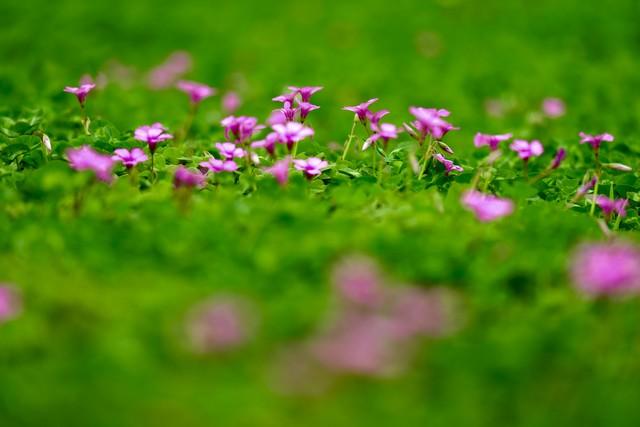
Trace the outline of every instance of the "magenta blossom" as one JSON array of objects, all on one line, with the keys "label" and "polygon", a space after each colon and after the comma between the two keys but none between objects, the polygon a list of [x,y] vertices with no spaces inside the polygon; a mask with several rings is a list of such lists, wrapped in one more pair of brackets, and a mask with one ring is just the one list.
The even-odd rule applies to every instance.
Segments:
[{"label": "magenta blossom", "polygon": [[223,143],[216,143],[215,146],[219,152],[221,156],[228,160],[232,160],[235,158],[240,158],[246,156],[246,151],[232,143],[228,142]]},{"label": "magenta blossom", "polygon": [[291,86],[287,88],[295,94],[299,94],[301,98],[302,102],[308,103],[312,95],[323,89],[323,87],[317,86],[313,86],[299,87]]},{"label": "magenta blossom", "polygon": [[236,92],[230,91],[223,96],[222,101],[222,108],[225,113],[229,114],[233,114],[242,105],[242,101],[239,95]]},{"label": "magenta blossom", "polygon": [[15,289],[13,286],[6,284],[0,284],[0,324],[12,319],[18,316],[22,310],[22,306],[20,294]]},{"label": "magenta blossom", "polygon": [[193,171],[190,170],[181,165],[175,170],[174,181],[174,188],[184,188],[203,187],[206,182],[206,177],[202,173]]},{"label": "magenta blossom", "polygon": [[234,140],[242,143],[248,140],[257,133],[264,129],[264,126],[258,124],[257,118],[253,117],[242,116],[236,117],[232,116],[228,116],[221,121],[221,125],[224,127],[225,133],[225,137],[230,140],[232,135]]},{"label": "magenta blossom", "polygon": [[78,87],[74,87],[68,86],[64,88],[64,92],[75,94],[81,106],[84,106],[86,98],[88,95],[97,85],[90,83],[88,84],[83,84]]},{"label": "magenta blossom", "polygon": [[212,157],[205,161],[199,163],[199,168],[201,172],[205,173],[210,171],[214,173],[225,172],[232,172],[238,169],[238,165],[232,160],[223,160],[217,159]]},{"label": "magenta blossom", "polygon": [[626,207],[628,203],[628,199],[611,199],[603,195],[596,196],[596,203],[602,210],[606,218],[608,218],[614,213],[622,217],[626,217]]},{"label": "magenta blossom", "polygon": [[300,115],[300,119],[303,121],[307,118],[309,113],[320,108],[319,106],[306,102],[303,101],[298,103],[298,107],[297,109]]},{"label": "magenta blossom", "polygon": [[389,111],[385,109],[384,109],[374,113],[369,112],[368,117],[369,121],[370,120],[372,130],[373,129],[379,125],[380,120],[389,113]]},{"label": "magenta blossom", "polygon": [[564,101],[558,98],[547,98],[543,100],[542,106],[542,110],[545,115],[550,118],[556,118],[560,117],[564,115],[566,111],[566,107]]},{"label": "magenta blossom", "polygon": [[268,119],[266,120],[270,127],[276,124],[284,124],[288,121],[285,115],[279,110],[273,110]]},{"label": "magenta blossom", "polygon": [[190,98],[191,104],[197,104],[203,100],[216,94],[217,90],[207,85],[191,81],[180,80],[177,84],[177,88],[182,91],[186,93]]},{"label": "magenta blossom", "polygon": [[69,160],[70,167],[79,171],[89,170],[93,171],[99,180],[109,183],[113,180],[112,170],[114,166],[114,161],[111,156],[100,154],[87,145],[81,147],[76,149],[69,148],[66,153]]},{"label": "magenta blossom", "polygon": [[346,111],[350,111],[356,114],[359,120],[365,125],[367,121],[372,114],[369,108],[372,104],[378,101],[378,98],[374,98],[355,106],[349,106],[341,108]]},{"label": "magenta blossom", "polygon": [[410,107],[409,111],[416,119],[412,123],[419,134],[419,140],[422,141],[429,135],[436,140],[440,140],[450,131],[459,129],[444,120],[443,117],[449,117],[449,110],[441,109],[414,107]]},{"label": "magenta blossom", "polygon": [[600,243],[586,244],[579,247],[573,256],[570,270],[572,279],[578,290],[591,297],[604,296],[620,296],[636,294],[640,293],[640,252],[637,247],[631,244],[622,242]]},{"label": "magenta blossom", "polygon": [[284,104],[288,104],[289,106],[293,105],[297,92],[293,91],[292,92],[277,96],[271,99],[275,102],[280,102]]},{"label": "magenta blossom", "polygon": [[584,132],[580,132],[579,135],[581,139],[580,144],[588,143],[592,146],[594,150],[598,150],[603,142],[614,142],[614,137],[610,134],[606,133],[598,135],[593,135],[585,134]]},{"label": "magenta blossom", "polygon": [[284,124],[276,124],[272,126],[273,131],[278,135],[279,142],[287,145],[290,150],[294,144],[314,135],[313,129],[297,122],[288,122]]},{"label": "magenta blossom", "polygon": [[229,351],[239,348],[246,343],[253,333],[252,322],[249,313],[252,311],[246,301],[236,298],[224,297],[226,298],[213,298],[199,305],[192,310],[187,320],[187,332],[192,348],[199,353],[211,353]]},{"label": "magenta blossom", "polygon": [[532,157],[536,157],[540,156],[544,152],[543,147],[541,143],[536,140],[529,142],[525,140],[514,140],[512,144],[510,145],[510,149],[518,154],[518,156],[526,162]]},{"label": "magenta blossom", "polygon": [[147,156],[142,149],[138,148],[134,148],[130,151],[126,149],[123,148],[115,150],[112,159],[117,162],[121,162],[128,170],[140,163],[148,160]]},{"label": "magenta blossom", "polygon": [[566,150],[563,148],[559,148],[557,151],[555,156],[550,167],[552,169],[556,169],[559,167],[566,157]]},{"label": "magenta blossom", "polygon": [[443,155],[438,153],[433,156],[433,157],[445,167],[445,175],[449,175],[452,171],[461,172],[464,170],[461,166],[455,165],[453,161],[446,159]]},{"label": "magenta blossom", "polygon": [[574,199],[577,200],[581,198],[585,195],[592,189],[594,188],[598,180],[597,176],[594,176],[593,178],[582,185],[581,185],[577,191],[575,196]]},{"label": "magenta blossom", "polygon": [[283,159],[276,162],[270,167],[264,169],[265,172],[271,175],[275,178],[279,185],[284,186],[287,184],[288,180],[291,158],[288,156]]},{"label": "magenta blossom", "polygon": [[187,52],[178,51],[173,53],[161,64],[151,70],[148,76],[148,82],[151,88],[156,89],[163,89],[173,86],[180,77],[190,70],[192,63],[191,55]]},{"label": "magenta blossom", "polygon": [[155,124],[141,126],[136,129],[134,133],[134,139],[147,143],[149,147],[150,152],[153,154],[157,148],[157,144],[163,141],[174,138],[172,134],[166,133],[167,129],[160,123],[153,123]]},{"label": "magenta blossom", "polygon": [[270,132],[265,138],[265,139],[253,142],[251,145],[252,148],[264,148],[272,157],[275,153],[275,145],[279,140],[279,135],[275,132]]},{"label": "magenta blossom", "polygon": [[311,179],[321,174],[323,170],[328,167],[328,162],[316,157],[312,157],[305,160],[301,159],[294,159],[293,161],[295,169],[302,171],[307,179]]},{"label": "magenta blossom", "polygon": [[371,127],[374,132],[373,135],[366,140],[363,145],[362,150],[365,150],[379,140],[383,140],[385,147],[389,140],[393,139],[397,139],[398,135],[400,131],[395,125],[387,123],[383,123],[379,125],[372,123]]},{"label": "magenta blossom", "polygon": [[470,190],[463,193],[462,199],[462,203],[468,210],[473,211],[477,219],[483,222],[490,222],[513,213],[514,205],[510,199],[502,198],[492,195],[479,192],[475,190]]},{"label": "magenta blossom", "polygon": [[372,260],[367,257],[359,256],[352,256],[341,261],[333,270],[333,280],[340,297],[345,303],[363,307],[375,308],[381,305],[385,296],[383,278],[377,264]]},{"label": "magenta blossom", "polygon": [[511,133],[496,135],[492,135],[477,133],[474,138],[474,146],[478,148],[485,146],[489,146],[490,150],[493,151],[497,150],[500,142],[506,141],[512,138],[512,134]]}]

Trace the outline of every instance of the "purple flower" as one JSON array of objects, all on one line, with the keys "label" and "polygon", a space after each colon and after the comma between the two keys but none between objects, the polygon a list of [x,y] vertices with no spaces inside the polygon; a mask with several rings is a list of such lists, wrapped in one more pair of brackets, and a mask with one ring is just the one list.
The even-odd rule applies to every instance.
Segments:
[{"label": "purple flower", "polygon": [[151,70],[148,76],[148,82],[151,88],[156,89],[163,89],[173,86],[180,77],[190,70],[192,63],[190,53],[178,51],[173,53],[161,64]]},{"label": "purple flower", "polygon": [[545,115],[550,118],[556,118],[560,117],[564,115],[566,111],[566,107],[564,101],[558,98],[547,98],[543,100],[542,106],[542,110]]},{"label": "purple flower", "polygon": [[64,92],[75,94],[81,106],[84,106],[87,95],[97,86],[94,84],[83,84],[78,87],[74,87],[68,86],[64,88]]},{"label": "purple flower", "polygon": [[245,150],[236,146],[234,143],[227,142],[223,143],[216,143],[215,146],[219,152],[221,156],[228,160],[232,160],[235,158],[240,158],[245,156],[246,154]]},{"label": "purple flower", "polygon": [[464,170],[461,166],[455,165],[453,161],[446,159],[443,155],[438,153],[433,156],[433,157],[445,167],[445,175],[449,175],[451,171],[461,172]]},{"label": "purple flower", "polygon": [[126,149],[122,148],[120,149],[116,149],[111,159],[117,162],[120,161],[128,169],[129,169],[144,161],[148,160],[147,156],[142,149],[138,148],[134,148],[130,151]]},{"label": "purple flower", "polygon": [[288,156],[283,159],[276,162],[270,167],[264,169],[265,172],[273,176],[276,180],[281,186],[287,185],[291,158]]},{"label": "purple flower", "polygon": [[320,175],[324,169],[328,168],[328,162],[316,157],[312,157],[305,160],[301,159],[294,159],[293,161],[295,169],[302,171],[307,179],[311,179],[318,175]]},{"label": "purple flower", "polygon": [[113,180],[112,170],[114,166],[114,161],[111,156],[100,154],[87,145],[81,147],[76,149],[69,148],[66,153],[69,160],[70,167],[79,171],[89,170],[93,171],[99,180],[109,183]]},{"label": "purple flower", "polygon": [[275,132],[270,132],[265,138],[265,139],[253,142],[251,145],[252,148],[264,148],[272,157],[275,153],[275,145],[279,140],[279,135]]},{"label": "purple flower", "polygon": [[173,138],[173,135],[166,133],[167,129],[160,123],[153,123],[155,124],[141,126],[136,129],[134,133],[134,139],[147,143],[152,154],[155,152],[158,143]]},{"label": "purple flower", "polygon": [[191,104],[197,104],[203,100],[216,94],[217,90],[207,85],[191,81],[180,80],[177,84],[177,88],[182,91],[186,93],[190,98]]},{"label": "purple flower", "polygon": [[232,172],[238,169],[238,165],[232,160],[223,160],[217,159],[212,157],[205,161],[199,163],[199,168],[201,172],[205,173],[210,171],[214,173],[225,172]]},{"label": "purple flower", "polygon": [[493,151],[497,150],[500,142],[506,141],[512,138],[512,134],[510,133],[498,135],[492,135],[477,133],[474,138],[474,145],[479,148],[485,146],[489,146],[490,150]]},{"label": "purple flower", "polygon": [[570,267],[572,279],[578,290],[591,297],[604,296],[619,296],[637,294],[640,290],[640,252],[636,246],[622,242],[615,243],[597,243],[581,245],[574,254]]},{"label": "purple flower", "polygon": [[591,145],[594,150],[598,150],[602,142],[614,142],[614,137],[610,134],[606,133],[598,135],[590,135],[583,133],[585,132],[580,132],[579,135],[581,139],[580,144],[587,143]]},{"label": "purple flower", "polygon": [[174,181],[174,188],[184,188],[203,187],[206,182],[206,177],[202,173],[193,171],[190,170],[181,165],[175,170]]},{"label": "purple flower", "polygon": [[372,113],[369,108],[372,104],[378,101],[378,98],[374,98],[355,106],[349,106],[341,108],[346,111],[350,111],[356,114],[359,120],[365,125],[369,117],[370,117]]},{"label": "purple flower", "polygon": [[511,200],[504,198],[500,198],[496,196],[479,192],[475,190],[467,190],[462,197],[462,203],[466,208],[474,213],[477,219],[483,222],[490,222],[513,213],[514,207],[513,203]]},{"label": "purple flower", "polygon": [[234,139],[239,142],[244,142],[260,131],[264,129],[264,126],[258,124],[257,118],[253,117],[242,116],[236,117],[232,116],[228,116],[221,121],[221,124],[224,128],[225,132],[225,136],[228,140],[233,134]]},{"label": "purple flower", "polygon": [[270,127],[276,124],[283,124],[287,123],[287,119],[285,115],[283,114],[281,110],[277,109],[279,110],[273,110],[268,119],[266,120]]},{"label": "purple flower", "polygon": [[197,306],[192,310],[187,319],[187,333],[192,347],[199,353],[209,353],[229,351],[239,348],[248,341],[252,334],[252,328],[249,314],[251,311],[246,301],[236,298],[227,297],[211,299]]},{"label": "purple flower", "polygon": [[626,217],[626,207],[628,203],[628,199],[611,199],[603,195],[596,196],[596,203],[602,210],[604,214],[607,218],[611,216],[611,214],[615,212],[617,214],[622,217]]},{"label": "purple flower", "polygon": [[398,135],[400,131],[395,125],[387,123],[383,123],[379,125],[372,122],[371,126],[373,131],[374,131],[373,135],[366,140],[363,145],[362,150],[365,150],[375,143],[376,141],[381,140],[386,145],[390,139],[397,139]]},{"label": "purple flower", "polygon": [[280,102],[284,104],[288,104],[289,106],[293,105],[297,92],[293,91],[294,92],[287,93],[273,98],[272,100],[276,102]]},{"label": "purple flower", "polygon": [[239,95],[236,92],[230,91],[223,96],[222,101],[222,108],[225,113],[229,114],[233,114],[242,105],[242,101]]},{"label": "purple flower", "polygon": [[551,165],[551,169],[556,169],[559,167],[566,157],[566,150],[563,148],[559,148],[556,153]]},{"label": "purple flower", "polygon": [[577,200],[584,196],[585,195],[592,189],[593,189],[598,180],[597,176],[594,176],[593,178],[584,184],[580,186],[578,190],[574,199]]},{"label": "purple flower", "polygon": [[301,120],[304,121],[307,117],[310,112],[319,109],[320,107],[311,103],[303,101],[303,102],[298,103],[298,109],[300,116]]},{"label": "purple flower", "polygon": [[357,256],[359,257],[351,257],[343,260],[334,268],[333,275],[333,279],[340,297],[346,302],[358,306],[373,308],[380,306],[385,296],[383,291],[384,285],[382,276],[376,263],[372,260],[366,257]]},{"label": "purple flower", "polygon": [[389,113],[389,111],[385,109],[384,109],[377,112],[373,113],[370,112],[367,117],[370,121],[372,129],[379,124],[380,120]]},{"label": "purple flower", "polygon": [[20,294],[15,289],[13,286],[6,284],[0,284],[0,324],[5,322],[18,316],[22,310],[22,306]]},{"label": "purple flower", "polygon": [[517,153],[520,158],[526,161],[532,157],[536,157],[540,156],[544,152],[543,147],[541,143],[536,140],[529,142],[525,140],[514,140],[510,147],[511,150]]},{"label": "purple flower", "polygon": [[440,109],[416,107],[410,107],[409,111],[417,119],[411,123],[416,128],[420,135],[420,140],[423,141],[426,137],[428,135],[437,140],[442,139],[450,130],[459,130],[441,118],[444,117],[448,117],[450,113],[444,109]]},{"label": "purple flower", "polygon": [[303,102],[308,103],[312,95],[319,91],[323,89],[323,87],[317,86],[313,86],[299,87],[291,86],[287,88],[295,94],[299,94]]},{"label": "purple flower", "polygon": [[294,144],[314,135],[314,131],[309,127],[307,127],[300,123],[296,122],[288,122],[284,124],[276,124],[272,126],[273,131],[278,135],[279,142],[287,145],[290,150]]}]

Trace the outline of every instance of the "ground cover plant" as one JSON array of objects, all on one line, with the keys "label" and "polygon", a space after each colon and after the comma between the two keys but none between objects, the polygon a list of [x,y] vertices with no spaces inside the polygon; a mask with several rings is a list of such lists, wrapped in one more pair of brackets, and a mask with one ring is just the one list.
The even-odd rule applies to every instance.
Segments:
[{"label": "ground cover plant", "polygon": [[35,2],[0,4],[6,23],[0,31],[0,251],[0,426],[148,426],[431,425],[637,425],[640,414],[640,319],[638,300],[640,281],[638,144],[640,103],[638,4],[625,0],[605,4],[572,0],[527,2],[490,0],[480,3],[458,0],[349,3],[341,1],[212,4],[208,2]]}]

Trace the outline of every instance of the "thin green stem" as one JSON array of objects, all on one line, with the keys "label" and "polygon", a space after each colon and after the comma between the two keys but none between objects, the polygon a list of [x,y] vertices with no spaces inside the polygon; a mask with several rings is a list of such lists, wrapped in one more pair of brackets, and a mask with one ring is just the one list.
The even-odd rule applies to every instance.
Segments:
[{"label": "thin green stem", "polygon": [[350,148],[352,141],[355,136],[354,132],[357,124],[359,120],[358,120],[357,116],[354,116],[353,124],[352,125],[351,130],[344,148],[343,153],[341,157],[342,160],[345,160],[348,152]]}]

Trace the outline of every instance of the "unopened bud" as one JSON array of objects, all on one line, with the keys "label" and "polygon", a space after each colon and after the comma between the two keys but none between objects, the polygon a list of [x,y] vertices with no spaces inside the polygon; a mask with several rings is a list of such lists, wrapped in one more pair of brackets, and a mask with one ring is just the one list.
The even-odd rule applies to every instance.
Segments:
[{"label": "unopened bud", "polygon": [[621,163],[608,163],[603,165],[605,166],[605,167],[616,170],[624,172],[631,172],[633,169],[629,166],[625,165]]}]

